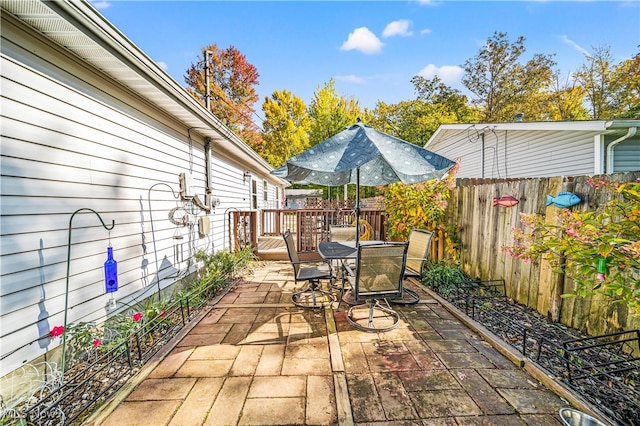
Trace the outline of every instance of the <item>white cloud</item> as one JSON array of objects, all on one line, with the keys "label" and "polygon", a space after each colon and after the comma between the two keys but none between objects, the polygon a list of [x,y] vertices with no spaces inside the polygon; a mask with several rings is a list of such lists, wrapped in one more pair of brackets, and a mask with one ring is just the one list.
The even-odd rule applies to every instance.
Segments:
[{"label": "white cloud", "polygon": [[166,71],[168,68],[168,64],[165,62],[161,61],[157,61],[157,65],[161,67],[162,69]]},{"label": "white cloud", "polygon": [[574,41],[570,39],[565,35],[561,36],[562,41],[570,46],[574,49],[589,57],[591,56],[589,52],[585,49],[583,48]]},{"label": "white cloud", "polygon": [[445,83],[450,84],[454,83],[458,81],[463,72],[462,68],[458,66],[445,65],[441,67],[438,67],[433,64],[430,64],[417,73],[419,75],[426,78],[431,79],[435,76],[437,76]]},{"label": "white cloud", "polygon": [[383,44],[367,27],[360,27],[350,33],[347,40],[341,45],[341,50],[358,50],[365,54],[374,54],[380,52]]},{"label": "white cloud", "polygon": [[359,77],[355,75],[351,74],[352,75],[342,75],[336,76],[334,77],[336,81],[338,81],[355,84],[364,84],[366,83],[366,79],[362,77]]},{"label": "white cloud", "polygon": [[408,30],[412,22],[408,20],[398,20],[390,23],[386,26],[382,34],[383,37],[402,36],[412,36],[413,32]]},{"label": "white cloud", "polygon": [[431,29],[427,28],[426,28],[420,31],[421,36],[422,35],[426,34],[430,34],[432,31]]},{"label": "white cloud", "polygon": [[91,1],[92,6],[99,10],[103,10],[106,9],[112,5],[107,1],[101,0],[97,0],[99,1]]}]

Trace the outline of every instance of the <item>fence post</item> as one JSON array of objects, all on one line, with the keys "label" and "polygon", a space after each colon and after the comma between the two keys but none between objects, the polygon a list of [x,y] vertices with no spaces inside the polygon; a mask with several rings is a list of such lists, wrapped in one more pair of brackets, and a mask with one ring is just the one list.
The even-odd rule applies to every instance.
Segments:
[{"label": "fence post", "polygon": [[[564,283],[564,276],[553,271],[553,268],[545,254],[541,259],[537,306],[538,312],[549,317],[554,322],[559,322],[562,304],[561,295],[563,291]],[[545,216],[545,224],[558,225],[560,220],[560,209],[552,204],[546,207]],[[549,180],[548,194],[555,195],[564,190],[564,177],[551,177]]]}]

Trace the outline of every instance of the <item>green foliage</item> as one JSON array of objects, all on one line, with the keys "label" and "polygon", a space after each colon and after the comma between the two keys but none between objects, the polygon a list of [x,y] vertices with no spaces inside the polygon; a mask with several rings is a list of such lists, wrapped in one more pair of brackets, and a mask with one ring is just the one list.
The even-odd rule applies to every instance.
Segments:
[{"label": "green foliage", "polygon": [[589,114],[584,106],[585,90],[575,79],[568,76],[564,83],[561,82],[559,73],[555,72],[553,77],[554,81],[554,85],[550,88],[550,93],[542,103],[541,107],[546,111],[546,118],[544,113],[542,118],[554,121],[571,120],[589,120]]},{"label": "green foliage", "polygon": [[[559,225],[546,224],[543,216],[537,215],[520,214],[523,228],[514,229],[514,245],[502,248],[512,256],[527,261],[533,261],[545,255],[557,273],[567,274],[575,283],[578,289],[567,296],[591,296],[597,291],[626,304],[634,314],[640,314],[640,180],[622,184],[607,182],[603,180],[591,180],[590,184],[598,189],[605,188],[619,195],[596,211],[576,212],[566,209],[562,209]],[[604,259],[606,270],[598,270],[599,259]]]},{"label": "green foliage", "polygon": [[52,338],[58,337],[64,334],[69,349],[66,355],[71,365],[84,360],[88,360],[108,352],[133,336],[138,330],[147,329],[150,325],[170,321],[167,317],[167,309],[173,304],[174,300],[188,300],[192,309],[199,306],[224,286],[235,276],[250,267],[255,260],[255,256],[250,248],[246,248],[235,254],[225,250],[210,254],[199,252],[195,255],[197,260],[204,262],[199,277],[189,288],[178,291],[173,299],[159,300],[153,297],[148,298],[142,302],[131,306],[127,305],[125,310],[108,318],[100,327],[93,322],[82,322],[69,324],[66,330],[61,326],[54,327],[51,333]]},{"label": "green foliage", "polygon": [[474,284],[470,276],[463,271],[458,263],[447,260],[443,260],[435,262],[430,261],[426,266],[422,276],[422,282],[432,288],[445,297],[451,296],[455,293],[464,292],[472,288]]},{"label": "green foliage", "polygon": [[613,79],[616,83],[616,88],[615,107],[616,113],[615,118],[627,118],[640,119],[640,51],[632,58],[623,61],[614,67],[613,72]]},{"label": "green foliage", "polygon": [[453,122],[473,122],[477,121],[479,111],[470,105],[466,96],[459,91],[443,83],[441,79],[437,76],[432,79],[427,79],[421,76],[414,76],[411,81],[415,88],[417,95],[417,99],[428,103],[433,106],[438,106],[442,112],[442,116],[453,121],[442,121],[442,123]]},{"label": "green foliage", "polygon": [[[101,332],[94,322],[78,322],[69,324],[65,333],[68,347],[66,356],[74,363],[85,360],[90,359],[92,354],[96,353],[101,344]],[[94,343],[96,340],[100,343]]]},{"label": "green foliage", "polygon": [[360,109],[357,99],[339,96],[335,88],[335,81],[332,79],[322,87],[318,87],[309,106],[309,115],[312,119],[309,131],[309,143],[312,146],[340,132],[350,125],[355,124],[357,119],[360,115]]},{"label": "green foliage", "polygon": [[309,147],[308,132],[310,128],[311,122],[304,103],[300,98],[290,92],[285,90],[274,92],[270,98],[265,98],[263,105],[263,110],[265,114],[265,119],[263,126],[264,157],[274,168],[284,164],[286,160],[303,151]]},{"label": "green foliage", "polygon": [[487,41],[475,57],[467,60],[463,65],[464,73],[462,81],[466,88],[477,97],[474,101],[482,108],[480,120],[487,122],[512,121],[516,113],[524,113],[528,120],[534,120],[539,119],[540,110],[539,106],[540,100],[544,99],[543,93],[552,83],[553,72],[552,68],[555,64],[551,55],[539,54],[534,54],[532,58],[523,64],[519,61],[525,51],[524,42],[524,37],[520,37],[515,41],[509,41],[507,33],[496,32]]},{"label": "green foliage", "polygon": [[402,240],[406,241],[412,228],[418,228],[430,230],[445,229],[442,220],[450,195],[450,191],[455,181],[455,176],[458,166],[454,166],[450,171],[447,176],[439,180],[431,180],[411,185],[406,185],[402,183],[393,183],[388,186],[385,196],[385,207],[387,214],[387,237],[392,240]]}]

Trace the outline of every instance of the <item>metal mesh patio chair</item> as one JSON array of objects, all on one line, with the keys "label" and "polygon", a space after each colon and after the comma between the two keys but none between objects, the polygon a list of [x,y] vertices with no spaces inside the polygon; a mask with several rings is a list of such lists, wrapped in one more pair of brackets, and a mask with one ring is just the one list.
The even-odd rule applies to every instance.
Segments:
[{"label": "metal mesh patio chair", "polygon": [[316,260],[304,261],[299,258],[293,237],[289,229],[282,234],[285,241],[290,261],[294,270],[294,278],[296,283],[305,281],[310,284],[305,288],[292,294],[291,299],[295,306],[306,308],[321,308],[336,301],[335,296],[330,292],[320,289],[320,279],[332,280],[333,275],[329,264],[325,262]]},{"label": "metal mesh patio chair", "polygon": [[340,242],[349,241],[356,241],[356,225],[330,225],[329,232],[329,241],[336,241]]},{"label": "metal mesh patio chair", "polygon": [[[329,229],[329,241],[334,242],[356,242],[356,233],[357,229],[355,225],[331,225]],[[339,286],[337,280],[332,281],[333,286],[343,292],[344,292],[347,286],[346,272],[345,267],[351,268],[351,270],[355,269],[355,259],[351,260],[347,260],[337,261],[336,270],[336,277],[338,274],[338,270],[341,278]]]},{"label": "metal mesh patio chair", "polygon": [[[420,280],[424,266],[428,258],[433,232],[422,229],[415,228],[411,230],[408,241],[407,258],[406,264],[403,275],[404,279],[409,278],[415,278]],[[390,303],[400,305],[410,305],[418,303],[420,299],[419,295],[415,292],[405,287],[401,298],[388,299]]]},{"label": "metal mesh patio chair", "polygon": [[405,268],[407,252],[407,243],[387,243],[386,244],[364,245],[358,247],[356,275],[349,278],[355,295],[355,300],[364,299],[364,303],[350,307],[347,313],[347,319],[356,328],[366,331],[386,331],[397,327],[400,318],[398,313],[391,308],[386,299],[401,297],[403,292],[403,272]]}]

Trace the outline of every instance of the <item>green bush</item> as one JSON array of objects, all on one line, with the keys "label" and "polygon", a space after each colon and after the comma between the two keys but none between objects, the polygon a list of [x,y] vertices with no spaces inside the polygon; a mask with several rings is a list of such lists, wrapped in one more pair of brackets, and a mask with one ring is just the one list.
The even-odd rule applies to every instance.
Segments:
[{"label": "green bush", "polygon": [[469,291],[475,285],[471,277],[462,270],[459,264],[446,259],[439,261],[430,261],[425,268],[422,278],[422,282],[426,285],[430,287],[443,296],[448,297],[456,293]]}]

